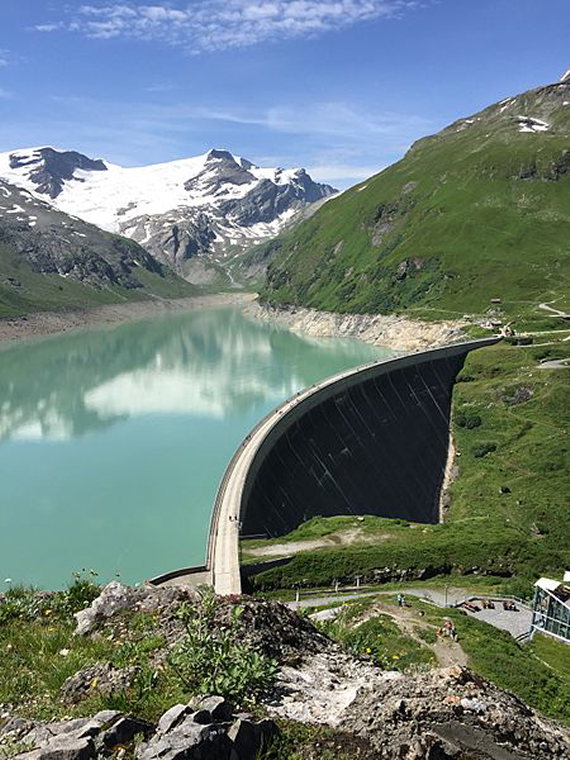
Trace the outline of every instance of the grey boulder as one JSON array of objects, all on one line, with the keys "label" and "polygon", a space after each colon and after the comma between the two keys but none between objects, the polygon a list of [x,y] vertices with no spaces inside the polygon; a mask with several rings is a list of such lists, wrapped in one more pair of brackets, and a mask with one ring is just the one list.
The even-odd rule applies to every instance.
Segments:
[{"label": "grey boulder", "polygon": [[187,719],[180,727],[171,731],[166,735],[158,735],[146,744],[140,746],[136,752],[136,760],[230,760],[232,749],[232,743],[223,727],[218,725],[202,726]]}]

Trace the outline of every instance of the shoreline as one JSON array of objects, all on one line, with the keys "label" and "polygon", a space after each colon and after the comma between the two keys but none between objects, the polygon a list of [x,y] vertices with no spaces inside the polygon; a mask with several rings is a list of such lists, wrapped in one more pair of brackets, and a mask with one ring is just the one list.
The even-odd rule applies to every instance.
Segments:
[{"label": "shoreline", "polygon": [[287,327],[292,331],[314,337],[329,337],[355,339],[380,347],[389,348],[398,351],[415,352],[467,339],[464,329],[469,323],[462,320],[438,322],[427,322],[396,315],[364,314],[348,314],[320,311],[303,307],[272,307],[260,304],[257,299],[245,305],[243,311],[245,315],[253,319],[264,321],[272,321]]},{"label": "shoreline", "polygon": [[246,305],[257,296],[252,293],[224,293],[192,296],[179,299],[153,299],[105,305],[96,307],[57,312],[52,311],[42,312],[34,312],[18,317],[8,317],[0,319],[0,348],[4,348],[22,339],[37,338],[66,333],[97,326],[112,326],[127,322],[143,320],[154,315],[159,315],[219,306]]}]

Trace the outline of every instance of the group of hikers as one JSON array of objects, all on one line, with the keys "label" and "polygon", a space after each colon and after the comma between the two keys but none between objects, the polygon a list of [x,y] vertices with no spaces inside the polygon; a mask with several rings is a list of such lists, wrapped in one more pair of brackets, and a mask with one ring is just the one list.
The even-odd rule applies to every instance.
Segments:
[{"label": "group of hikers", "polygon": [[[440,636],[449,636],[453,641],[457,641],[457,630],[453,622],[448,617],[444,622],[443,626],[437,629],[437,634]],[[411,605],[406,600],[404,595],[398,592],[396,599],[399,607],[406,607]],[[425,613],[421,611],[419,613],[422,617]]]}]

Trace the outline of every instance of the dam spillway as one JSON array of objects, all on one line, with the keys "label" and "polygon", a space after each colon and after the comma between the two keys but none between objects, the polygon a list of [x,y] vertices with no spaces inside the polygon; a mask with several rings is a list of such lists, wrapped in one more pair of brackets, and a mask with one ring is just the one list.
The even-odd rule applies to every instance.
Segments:
[{"label": "dam spillway", "polygon": [[280,536],[311,517],[345,514],[367,514],[425,522],[438,522],[439,502],[449,451],[452,388],[469,352],[498,342],[497,338],[465,342],[374,363],[334,376],[288,400],[260,422],[242,443],[227,468],[215,502],[209,539],[207,564],[216,592],[226,594],[241,592],[238,543],[240,537],[255,535]]}]

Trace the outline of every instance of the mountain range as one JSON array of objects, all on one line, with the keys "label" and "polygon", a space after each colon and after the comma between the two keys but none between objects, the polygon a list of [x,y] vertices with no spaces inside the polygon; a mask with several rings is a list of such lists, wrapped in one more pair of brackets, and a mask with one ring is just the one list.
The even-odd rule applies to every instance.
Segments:
[{"label": "mountain range", "polygon": [[333,187],[314,182],[304,169],[267,169],[223,150],[211,150],[201,156],[143,167],[125,168],[75,152],[43,147],[0,153],[0,313],[7,314],[38,308],[56,308],[155,295],[170,297],[192,293],[190,283],[233,284],[234,274],[240,279],[266,277],[260,296],[272,305],[300,305],[337,312],[402,313],[429,319],[454,318],[500,311],[507,319],[537,317],[537,308],[568,313],[570,190],[570,80],[568,72],[559,82],[506,98],[415,143],[401,161],[335,197]]},{"label": "mountain range", "polygon": [[137,242],[156,259],[187,279],[201,284],[215,277],[216,265],[223,264],[234,255],[274,236],[293,223],[308,206],[329,197],[336,192],[332,187],[314,182],[304,169],[261,168],[224,150],[211,150],[197,157],[142,167],[125,168],[100,159],[93,159],[75,151],[61,151],[48,146],[0,153],[0,177],[54,208],[112,233],[121,235]]},{"label": "mountain range", "polygon": [[505,316],[536,315],[540,303],[554,303],[554,308],[569,311],[570,249],[568,230],[570,221],[570,80],[567,73],[562,81],[505,99],[469,117],[459,119],[439,133],[416,142],[402,160],[329,201],[308,220],[271,243],[273,257],[262,297],[272,305],[294,304],[332,311],[380,313],[408,312],[413,316],[441,319],[488,312],[491,302],[500,302]]}]

